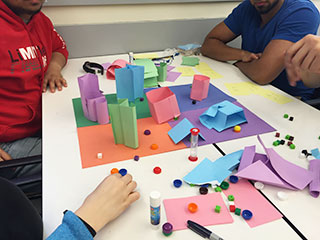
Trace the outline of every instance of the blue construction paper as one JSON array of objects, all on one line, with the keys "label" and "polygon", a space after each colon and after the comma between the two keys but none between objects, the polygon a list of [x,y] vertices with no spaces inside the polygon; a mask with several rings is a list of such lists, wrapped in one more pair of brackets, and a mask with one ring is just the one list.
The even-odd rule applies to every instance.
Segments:
[{"label": "blue construction paper", "polygon": [[193,184],[200,185],[205,184],[220,185],[232,172],[235,168],[239,165],[243,150],[239,150],[239,151],[226,155],[220,158],[213,162],[206,158],[200,163],[189,173],[182,179],[189,184]]},{"label": "blue construction paper", "polygon": [[217,104],[213,105],[199,117],[200,122],[206,127],[209,129],[213,128],[219,132],[220,132],[228,128],[233,127],[237,125],[242,123],[247,122],[244,112],[242,108],[228,101],[224,101]]},{"label": "blue construction paper", "polygon": [[320,159],[320,153],[318,148],[313,149],[311,150],[312,156],[313,156],[317,159]]},{"label": "blue construction paper", "polygon": [[126,98],[131,102],[133,102],[136,98],[145,96],[144,95],[144,67],[142,66],[127,65],[125,68],[119,68],[115,69],[116,91],[117,89],[117,98],[122,99],[126,99]]},{"label": "blue construction paper", "polygon": [[[192,104],[192,100],[190,98],[191,84],[186,84],[188,85],[172,86],[168,88],[176,95],[176,96],[179,107],[181,113],[187,111],[205,108],[208,108],[213,105],[221,102],[225,100],[232,102],[236,101],[237,100],[233,98],[223,92],[211,84],[209,85],[208,96],[207,98],[202,100],[203,101],[196,102],[196,104]],[[151,90],[155,88],[144,89],[145,93]]]},{"label": "blue construction paper", "polygon": [[[194,128],[194,127],[190,121],[186,118],[185,118],[178,123],[180,124],[178,124],[167,133],[174,142],[176,144],[183,140],[186,137],[191,134],[190,131],[190,129]],[[201,133],[198,135],[204,140],[205,140]]]}]

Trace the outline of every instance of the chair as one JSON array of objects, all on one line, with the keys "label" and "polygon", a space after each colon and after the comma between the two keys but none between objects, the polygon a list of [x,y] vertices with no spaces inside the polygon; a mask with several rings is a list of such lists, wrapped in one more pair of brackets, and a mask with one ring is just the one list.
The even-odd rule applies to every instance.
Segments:
[{"label": "chair", "polygon": [[[42,155],[37,155],[35,156],[27,157],[5,161],[0,162],[0,169],[6,169],[29,165],[34,164],[40,164],[42,161]],[[42,180],[42,176],[40,172],[39,174],[35,174],[30,176],[24,177],[19,177],[11,179],[8,180],[12,182],[12,183],[21,188],[25,186],[38,183],[41,184]],[[41,190],[38,192],[25,192],[25,193],[30,200],[34,199],[39,198],[42,196]]]},{"label": "chair", "polygon": [[320,110],[320,88],[316,88],[313,94],[312,99],[305,101],[306,103],[315,108],[319,110]]}]

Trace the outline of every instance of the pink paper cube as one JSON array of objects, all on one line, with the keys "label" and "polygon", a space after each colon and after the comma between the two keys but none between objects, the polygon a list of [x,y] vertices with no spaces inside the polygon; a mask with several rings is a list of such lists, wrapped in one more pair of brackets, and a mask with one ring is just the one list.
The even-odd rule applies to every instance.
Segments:
[{"label": "pink paper cube", "polygon": [[201,101],[206,98],[207,98],[208,94],[208,91],[210,82],[210,78],[204,75],[194,75],[194,77],[191,91],[190,98],[194,100]]},{"label": "pink paper cube", "polygon": [[167,87],[163,87],[161,88],[155,89],[148,92],[146,94],[151,114],[154,119],[158,124],[169,121],[170,120],[176,117],[180,116],[180,112],[176,97],[174,93]]}]

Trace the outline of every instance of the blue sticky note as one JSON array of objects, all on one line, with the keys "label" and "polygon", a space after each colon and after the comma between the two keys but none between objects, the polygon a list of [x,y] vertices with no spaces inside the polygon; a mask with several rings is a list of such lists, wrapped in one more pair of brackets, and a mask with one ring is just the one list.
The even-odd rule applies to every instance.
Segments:
[{"label": "blue sticky note", "polygon": [[[181,121],[174,127],[168,132],[168,134],[175,144],[179,143],[181,141],[190,134],[190,129],[194,128],[194,125],[186,118],[185,118]],[[205,140],[201,133],[198,135],[204,140]]]},{"label": "blue sticky note", "polygon": [[200,115],[199,119],[202,124],[209,129],[213,128],[219,132],[242,123],[247,122],[244,112],[242,108],[226,100],[224,101],[219,103],[211,106],[211,107],[201,115]]}]

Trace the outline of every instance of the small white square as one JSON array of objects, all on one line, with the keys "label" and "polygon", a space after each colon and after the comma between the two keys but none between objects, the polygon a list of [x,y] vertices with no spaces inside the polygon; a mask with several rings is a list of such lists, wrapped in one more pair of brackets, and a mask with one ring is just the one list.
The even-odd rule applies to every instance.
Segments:
[{"label": "small white square", "polygon": [[103,154],[102,153],[98,153],[97,156],[98,159],[102,159]]}]

